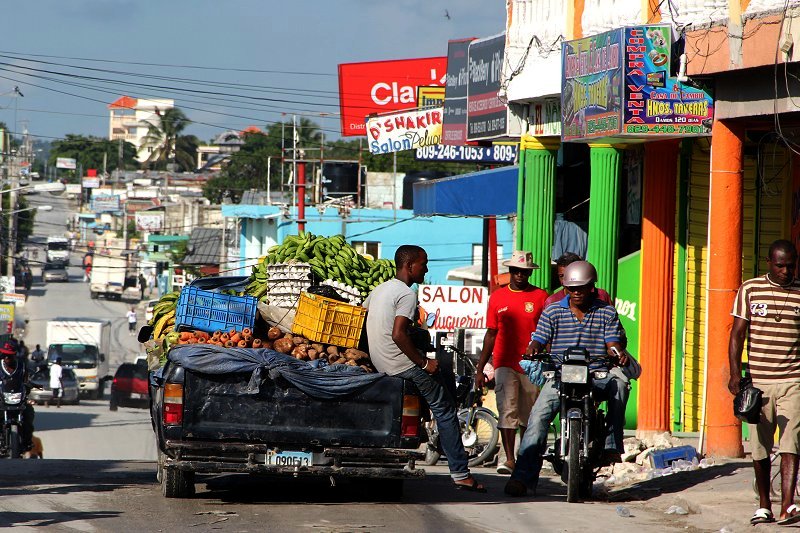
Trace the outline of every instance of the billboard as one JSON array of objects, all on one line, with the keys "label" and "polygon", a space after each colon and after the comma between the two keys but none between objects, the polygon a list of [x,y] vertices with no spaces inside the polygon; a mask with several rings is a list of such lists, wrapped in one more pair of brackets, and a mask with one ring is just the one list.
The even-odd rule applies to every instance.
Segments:
[{"label": "billboard", "polygon": [[366,124],[370,152],[374,154],[382,154],[431,146],[438,145],[441,139],[443,108],[439,107],[423,109],[416,109],[368,117]]},{"label": "billboard", "polygon": [[474,39],[452,40],[448,42],[447,71],[442,144],[451,145],[465,145],[467,138],[466,132],[467,126],[467,92],[469,75],[468,70],[468,57],[469,43]]},{"label": "billboard", "polygon": [[621,87],[622,81],[622,54],[621,31],[613,30],[585,38],[562,43],[562,137],[564,141],[608,136],[620,132],[622,101]]},{"label": "billboard", "polygon": [[56,161],[56,168],[75,170],[76,168],[76,160],[72,158],[65,158],[59,157]]},{"label": "billboard", "polygon": [[535,99],[530,105],[531,110],[528,119],[529,122],[528,133],[534,136],[561,136],[561,104],[558,98]]},{"label": "billboard", "polygon": [[82,180],[82,188],[100,188],[100,179],[97,177],[84,177]]},{"label": "billboard", "polygon": [[340,64],[338,68],[341,129],[343,136],[366,136],[365,120],[368,115],[388,112],[417,107],[417,88],[421,86],[444,85],[447,63],[447,57],[428,57],[411,59]]},{"label": "billboard", "polygon": [[93,196],[91,201],[92,211],[96,213],[115,212],[120,210],[120,195],[99,195],[97,196]]},{"label": "billboard", "polygon": [[471,141],[497,138],[506,135],[508,131],[508,108],[500,99],[498,93],[501,87],[501,72],[503,61],[505,45],[505,35],[501,34],[493,37],[474,40],[469,43],[468,69],[467,108],[467,140]]},{"label": "billboard", "polygon": [[445,98],[445,88],[438,86],[419,86],[417,92],[417,108],[434,107],[443,107]]},{"label": "billboard", "polygon": [[155,212],[137,211],[135,214],[135,222],[137,231],[145,231],[150,232],[157,231],[161,231],[163,227],[164,216],[164,212]]}]

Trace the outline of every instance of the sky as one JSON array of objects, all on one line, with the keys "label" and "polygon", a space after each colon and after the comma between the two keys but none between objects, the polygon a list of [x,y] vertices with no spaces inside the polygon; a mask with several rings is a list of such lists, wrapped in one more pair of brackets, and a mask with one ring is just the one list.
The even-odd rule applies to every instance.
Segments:
[{"label": "sky", "polygon": [[503,32],[505,24],[505,2],[501,0],[259,0],[161,0],[32,0],[16,3],[2,15],[0,35],[0,120],[21,133],[26,128],[34,137],[49,141],[71,133],[104,137],[108,136],[108,105],[122,95],[172,98],[194,123],[185,131],[207,141],[222,131],[254,125],[261,127],[282,120],[282,113],[303,115],[319,124],[328,138],[339,138],[338,99],[338,63],[446,56],[448,39],[491,36]]}]

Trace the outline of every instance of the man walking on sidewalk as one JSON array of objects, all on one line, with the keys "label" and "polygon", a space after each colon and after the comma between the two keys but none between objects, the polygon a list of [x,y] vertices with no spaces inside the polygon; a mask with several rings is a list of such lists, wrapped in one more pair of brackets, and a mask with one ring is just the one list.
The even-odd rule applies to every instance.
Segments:
[{"label": "man walking on sidewalk", "polygon": [[484,369],[490,358],[495,369],[495,391],[499,415],[498,427],[501,434],[506,460],[496,468],[499,474],[512,474],[516,462],[515,443],[517,428],[523,439],[531,409],[540,390],[532,383],[520,365],[521,361],[544,307],[544,303],[548,296],[545,290],[530,285],[529,280],[532,270],[540,268],[532,260],[531,252],[514,251],[510,260],[504,263],[509,269],[511,277],[509,285],[493,292],[489,300],[487,316],[487,328],[476,372],[476,387],[482,388],[484,383]]},{"label": "man walking on sidewalk", "polygon": [[797,251],[789,240],[777,240],[771,244],[767,261],[769,270],[767,275],[745,281],[738,290],[733,311],[734,320],[729,341],[730,378],[728,388],[733,395],[739,393],[742,376],[742,354],[745,338],[748,342],[749,373],[754,386],[764,391],[760,422],[750,426],[752,456],[759,495],[759,507],[751,519],[751,524],[775,522],[770,500],[771,470],[770,454],[774,444],[774,435],[777,428],[781,430],[779,446],[782,497],[779,525],[800,523],[800,508],[794,504],[794,489],[796,485],[800,444],[800,348],[797,341],[800,336],[800,284],[795,278]]}]

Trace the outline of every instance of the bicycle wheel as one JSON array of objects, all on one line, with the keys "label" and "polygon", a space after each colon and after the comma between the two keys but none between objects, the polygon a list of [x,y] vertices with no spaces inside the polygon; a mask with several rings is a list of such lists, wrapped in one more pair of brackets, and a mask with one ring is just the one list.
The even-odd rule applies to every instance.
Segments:
[{"label": "bicycle wheel", "polygon": [[469,409],[462,409],[458,414],[462,435],[462,440],[469,459],[469,466],[478,466],[491,459],[498,449],[499,432],[496,418],[485,411],[481,410],[476,411],[471,426],[466,423],[470,414]]}]

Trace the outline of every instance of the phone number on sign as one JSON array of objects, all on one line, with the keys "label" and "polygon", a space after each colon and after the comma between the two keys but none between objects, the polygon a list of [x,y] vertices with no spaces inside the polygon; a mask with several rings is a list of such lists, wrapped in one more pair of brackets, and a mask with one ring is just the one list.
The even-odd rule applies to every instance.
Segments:
[{"label": "phone number on sign", "polygon": [[645,134],[698,134],[705,133],[705,127],[698,125],[669,125],[662,124],[658,125],[626,125],[625,129],[625,133],[638,134],[644,133]]},{"label": "phone number on sign", "polygon": [[497,145],[489,147],[436,145],[416,149],[416,159],[421,160],[456,161],[491,162],[513,163],[516,157],[517,151],[516,146],[510,145]]}]

